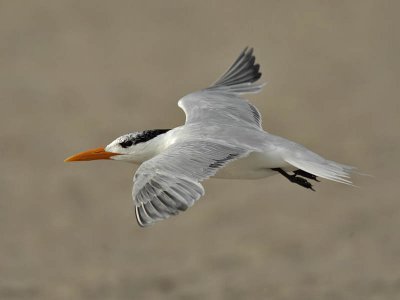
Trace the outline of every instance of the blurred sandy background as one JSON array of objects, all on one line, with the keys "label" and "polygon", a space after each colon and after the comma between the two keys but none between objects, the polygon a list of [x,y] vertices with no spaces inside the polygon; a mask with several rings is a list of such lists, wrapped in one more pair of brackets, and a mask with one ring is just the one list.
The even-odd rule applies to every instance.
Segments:
[{"label": "blurred sandy background", "polygon": [[[400,6],[397,1],[135,1],[0,1],[0,299],[371,299],[400,299],[400,279],[399,118]],[[87,163],[64,164],[62,159],[78,151],[107,144],[119,135],[137,130],[155,128],[172,128],[184,122],[184,114],[176,105],[179,98],[214,81],[247,45],[253,46],[268,85],[261,94],[249,97],[262,113],[266,130],[302,143],[328,158],[356,166],[375,177],[355,177],[359,189],[325,181],[318,185],[316,194],[288,182],[281,176],[255,181],[212,180],[205,183],[207,195],[186,213],[147,229],[140,229],[135,221],[131,195],[133,168],[128,164],[104,161]]]}]

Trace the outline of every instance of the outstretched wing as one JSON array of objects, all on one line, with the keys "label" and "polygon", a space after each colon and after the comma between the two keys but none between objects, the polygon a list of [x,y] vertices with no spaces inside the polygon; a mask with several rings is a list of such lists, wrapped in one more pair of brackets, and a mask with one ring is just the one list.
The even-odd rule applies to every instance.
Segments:
[{"label": "outstretched wing", "polygon": [[164,152],[145,162],[139,167],[134,177],[133,197],[135,205],[137,220],[140,226],[147,226],[153,223],[167,218],[191,207],[204,193],[204,189],[200,183],[203,180],[213,175],[222,167],[229,162],[236,159],[247,155],[247,151],[238,147],[222,144],[217,142],[193,140],[175,144],[166,149]]},{"label": "outstretched wing", "polygon": [[255,63],[255,57],[252,49],[245,48],[230,68],[211,86],[203,90],[189,94],[181,99],[178,104],[184,111],[186,115],[186,124],[207,122],[208,123],[230,124],[233,125],[257,128],[261,128],[261,116],[257,108],[246,100],[240,97],[241,94],[250,93],[258,93],[264,84],[254,84],[261,76],[259,70],[260,66]]}]

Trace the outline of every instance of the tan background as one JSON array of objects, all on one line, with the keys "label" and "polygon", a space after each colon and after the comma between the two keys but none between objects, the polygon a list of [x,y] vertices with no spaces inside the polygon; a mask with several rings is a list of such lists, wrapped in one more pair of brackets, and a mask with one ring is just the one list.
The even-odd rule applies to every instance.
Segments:
[{"label": "tan background", "polygon": [[[397,1],[143,1],[0,1],[0,299],[371,299],[400,299],[400,290],[399,107],[400,6]],[[302,143],[326,157],[356,166],[375,177],[355,177],[356,189],[324,180],[314,193],[288,182],[281,176],[255,181],[210,180],[205,183],[207,195],[186,213],[147,229],[140,229],[135,222],[131,197],[132,165],[105,161],[66,165],[62,159],[78,151],[107,144],[118,136],[131,131],[155,128],[172,128],[184,122],[184,114],[176,105],[177,100],[188,92],[205,87],[220,75],[246,45],[253,46],[268,85],[261,94],[249,97],[264,115],[264,129]]]}]

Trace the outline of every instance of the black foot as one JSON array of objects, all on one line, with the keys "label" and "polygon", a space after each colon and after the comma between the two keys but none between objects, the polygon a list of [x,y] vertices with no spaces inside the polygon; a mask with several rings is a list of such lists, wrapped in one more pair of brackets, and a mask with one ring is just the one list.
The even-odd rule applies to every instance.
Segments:
[{"label": "black foot", "polygon": [[295,183],[305,188],[310,189],[313,191],[315,191],[311,183],[305,179],[301,177],[297,177],[296,175],[290,175],[289,174],[290,178],[288,178],[291,182]]},{"label": "black foot", "polygon": [[[313,191],[315,191],[311,183],[309,182],[305,179],[301,177],[298,177],[296,176],[297,174],[290,175],[280,168],[273,168],[271,169],[278,172],[285,177],[291,182],[295,183],[305,188],[310,189]],[[314,175],[307,173],[308,174],[312,176],[314,176]],[[314,180],[316,180],[315,178]]]},{"label": "black foot", "polygon": [[299,169],[295,171],[294,170],[294,174],[297,176],[301,176],[306,178],[311,179],[315,181],[320,182],[317,177],[318,176],[309,173],[300,169]]}]

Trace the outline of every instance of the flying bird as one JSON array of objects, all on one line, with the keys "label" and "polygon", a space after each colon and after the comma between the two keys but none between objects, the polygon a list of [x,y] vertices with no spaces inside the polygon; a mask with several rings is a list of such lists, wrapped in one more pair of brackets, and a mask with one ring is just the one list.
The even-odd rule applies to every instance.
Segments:
[{"label": "flying bird", "polygon": [[134,132],[119,137],[105,147],[88,150],[67,158],[65,162],[106,159],[123,161],[140,164],[133,178],[134,183],[132,195],[134,201],[136,218],[139,225],[144,227],[184,211],[193,205],[205,192],[201,182],[212,176],[219,178],[256,179],[280,173],[290,182],[314,191],[311,181],[318,182],[318,177],[351,185],[350,177],[353,167],[328,160],[297,143],[269,133],[263,130],[261,114],[255,106],[243,98],[243,94],[260,92],[264,84],[255,83],[261,78],[260,65],[256,64],[252,48],[245,48],[227,71],[209,87],[189,94],[179,100],[178,105],[186,114],[185,124],[173,129],[156,129]]}]

